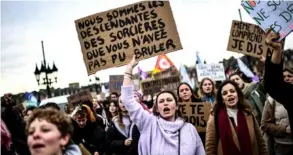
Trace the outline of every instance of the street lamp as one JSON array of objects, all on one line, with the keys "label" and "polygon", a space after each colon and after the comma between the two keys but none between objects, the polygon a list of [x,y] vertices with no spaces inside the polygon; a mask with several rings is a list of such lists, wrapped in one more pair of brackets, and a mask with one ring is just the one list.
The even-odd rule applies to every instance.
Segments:
[{"label": "street lamp", "polygon": [[92,80],[89,76],[89,85],[93,85],[91,84],[94,83],[95,88],[97,95],[99,93],[101,89],[100,78],[96,76],[95,77],[95,81],[96,82],[92,82]]},{"label": "street lamp", "polygon": [[[96,76],[95,77],[95,86],[97,94],[101,91],[101,89],[100,78]],[[99,86],[99,87],[98,88],[98,86]]]},{"label": "street lamp", "polygon": [[[43,58],[43,62],[42,60],[40,71],[38,68],[37,63],[36,65],[35,72],[34,72],[36,79],[38,83],[38,85],[46,85],[46,87],[48,98],[50,98],[52,97],[50,87],[54,82],[57,83],[57,80],[58,70],[54,62],[53,63],[52,70],[49,65],[46,64],[46,62],[44,50],[43,41],[41,41],[42,46]],[[42,78],[42,83],[41,81]],[[54,80],[56,81],[53,81]]]}]

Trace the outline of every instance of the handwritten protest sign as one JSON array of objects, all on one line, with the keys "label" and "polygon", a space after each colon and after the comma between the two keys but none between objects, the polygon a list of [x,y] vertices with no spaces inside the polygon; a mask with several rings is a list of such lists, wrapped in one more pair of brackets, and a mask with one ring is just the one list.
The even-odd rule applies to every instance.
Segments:
[{"label": "handwritten protest sign", "polygon": [[123,85],[123,80],[124,76],[122,75],[110,75],[109,86],[110,92],[116,92],[120,94],[122,83]]},{"label": "handwritten protest sign", "polygon": [[198,81],[201,81],[202,79],[207,77],[213,79],[211,80],[220,81],[224,81],[226,78],[223,64],[219,63],[220,64],[197,64],[196,66]]},{"label": "handwritten protest sign", "polygon": [[141,82],[141,84],[143,95],[151,95],[159,92],[163,90],[172,90],[176,92],[177,88],[178,87],[180,83],[180,79],[179,75],[175,75],[177,76],[173,76],[159,79],[151,80],[146,80]]},{"label": "handwritten protest sign", "polygon": [[103,12],[95,14],[76,20],[75,24],[83,55],[83,58],[89,75],[93,74],[100,70],[116,66],[120,66],[128,63],[132,58],[134,54],[138,60],[145,59],[159,55],[163,52],[167,53],[182,49],[174,18],[171,9],[169,1],[144,1]]},{"label": "handwritten protest sign", "polygon": [[88,100],[92,101],[93,100],[92,95],[88,90],[83,90],[79,92],[74,94],[67,97],[68,103],[70,105],[74,105],[78,104],[83,101]]},{"label": "handwritten protest sign", "polygon": [[259,58],[262,56],[266,57],[268,55],[272,55],[273,51],[274,51],[272,47],[268,46],[265,42],[266,36],[265,37],[265,32],[257,25],[252,24],[239,21],[233,20],[231,28],[229,40],[227,50],[240,53],[254,57]]},{"label": "handwritten protest sign", "polygon": [[198,132],[204,132],[206,131],[207,123],[209,118],[211,106],[211,104],[205,103],[179,103],[179,111],[178,115],[187,121],[195,126]]},{"label": "handwritten protest sign", "polygon": [[243,7],[253,19],[264,31],[268,28],[271,28],[276,32],[280,33],[280,39],[279,41],[286,37],[289,33],[293,31],[293,1],[285,0],[267,1],[263,1],[257,0],[259,1],[249,0],[245,0],[241,2],[242,7]]}]

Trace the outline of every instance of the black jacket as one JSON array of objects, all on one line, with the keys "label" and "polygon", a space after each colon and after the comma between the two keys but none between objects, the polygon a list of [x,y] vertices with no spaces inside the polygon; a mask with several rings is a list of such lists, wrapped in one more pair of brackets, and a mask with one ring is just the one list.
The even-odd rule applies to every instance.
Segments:
[{"label": "black jacket", "polygon": [[[284,82],[283,75],[283,63],[279,64],[273,64],[270,57],[267,57],[266,61],[265,70],[264,83],[265,81],[265,89],[269,95],[277,101],[284,106],[288,113],[291,129],[291,133],[293,133],[293,85],[288,83]],[[291,134],[292,138],[293,140],[293,134]]]},{"label": "black jacket", "polygon": [[108,152],[110,153],[114,153],[117,155],[138,155],[138,143],[140,135],[139,131],[136,125],[133,126],[132,133],[132,142],[130,146],[125,146],[124,143],[125,140],[129,138],[127,137],[126,137],[118,130],[114,124],[115,123],[110,123],[110,126],[108,127],[107,134]]},{"label": "black jacket", "polygon": [[30,153],[27,144],[27,137],[25,133],[25,123],[24,121],[18,113],[17,111],[13,110],[13,108],[11,104],[9,104],[3,105],[2,103],[1,114],[2,120],[4,121],[9,131],[10,131],[12,140],[11,151],[14,151],[22,155],[30,155]]},{"label": "black jacket", "polygon": [[86,126],[84,128],[80,128],[77,123],[73,120],[74,132],[72,139],[76,144],[83,144],[87,150],[94,154],[94,152],[99,152],[99,154],[103,154],[105,152],[106,142],[106,134],[104,130],[96,123],[95,122],[93,123],[88,122]]}]

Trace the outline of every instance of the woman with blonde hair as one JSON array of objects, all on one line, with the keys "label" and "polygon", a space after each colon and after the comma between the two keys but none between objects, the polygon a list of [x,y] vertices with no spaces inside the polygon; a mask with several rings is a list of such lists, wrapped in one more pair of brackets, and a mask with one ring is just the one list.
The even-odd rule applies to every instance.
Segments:
[{"label": "woman with blonde hair", "polygon": [[198,96],[203,102],[207,102],[211,104],[213,104],[215,100],[216,94],[216,90],[215,83],[211,80],[213,79],[207,78],[203,78],[200,83],[199,89],[198,92]]}]

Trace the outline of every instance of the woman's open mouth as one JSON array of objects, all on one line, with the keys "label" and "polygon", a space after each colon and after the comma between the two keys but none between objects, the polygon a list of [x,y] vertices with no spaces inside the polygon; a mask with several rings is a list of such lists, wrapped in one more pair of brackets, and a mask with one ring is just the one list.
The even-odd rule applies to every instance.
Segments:
[{"label": "woman's open mouth", "polygon": [[170,108],[168,107],[164,107],[163,110],[164,113],[169,113],[170,112]]},{"label": "woman's open mouth", "polygon": [[228,102],[230,103],[234,103],[235,98],[228,98]]},{"label": "woman's open mouth", "polygon": [[40,149],[45,147],[45,145],[43,144],[37,143],[39,144],[35,144],[31,147],[34,149]]}]

